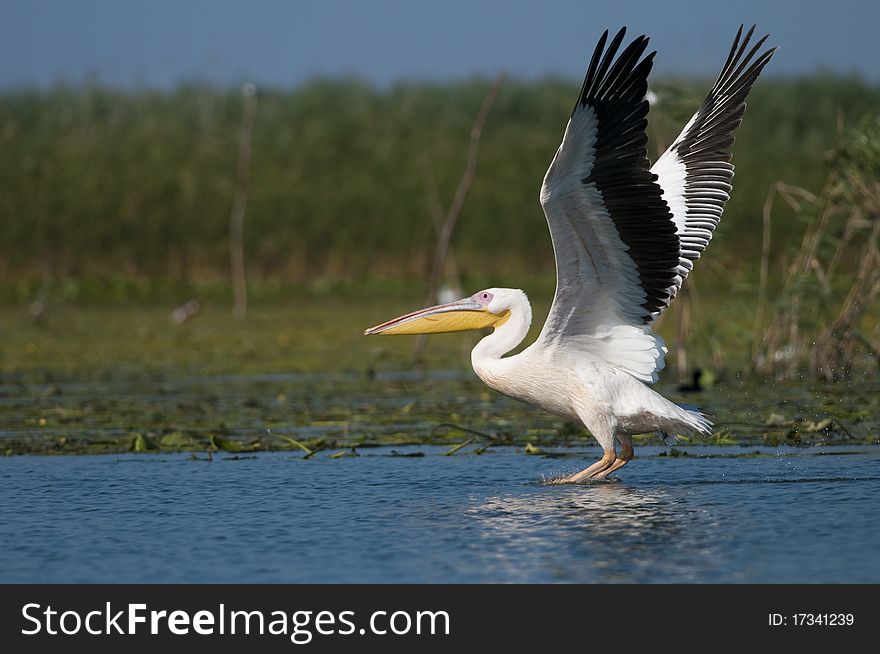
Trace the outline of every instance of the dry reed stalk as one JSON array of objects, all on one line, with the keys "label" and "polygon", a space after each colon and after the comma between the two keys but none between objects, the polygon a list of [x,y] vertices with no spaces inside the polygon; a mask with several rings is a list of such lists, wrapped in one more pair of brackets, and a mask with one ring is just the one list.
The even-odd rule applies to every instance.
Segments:
[{"label": "dry reed stalk", "polygon": [[[818,199],[802,190],[792,193],[794,187],[778,184],[772,187],[764,206],[764,243],[759,301],[756,312],[753,363],[756,370],[777,375],[790,375],[806,363],[815,379],[835,381],[851,377],[863,351],[880,364],[879,348],[872,336],[860,332],[859,324],[880,295],[880,172],[880,123],[875,122],[841,142],[831,156],[831,171]],[[801,198],[817,208],[806,229],[796,256],[786,269],[781,295],[784,304],[767,326],[762,341],[757,341],[765,312],[771,214],[776,193],[785,199],[796,213],[804,214]],[[840,306],[830,305],[843,266],[852,271],[853,278]],[[829,320],[823,324],[821,318],[829,314]],[[809,283],[814,276],[817,283]]]},{"label": "dry reed stalk", "polygon": [[873,304],[880,292],[880,253],[877,246],[880,235],[880,220],[875,220],[871,234],[863,249],[856,278],[847,295],[835,320],[819,336],[811,353],[811,369],[814,375],[823,381],[838,381],[852,376],[852,365],[855,360],[856,348],[867,346],[867,350],[877,359],[876,348],[863,336],[856,333],[856,328],[867,308]]},{"label": "dry reed stalk", "polygon": [[[481,137],[489,112],[506,77],[506,73],[502,71],[496,78],[484,99],[470,132],[470,137],[465,168],[448,211],[439,230],[431,271],[426,305],[436,304],[440,280],[446,265],[452,234],[466,197],[475,177]],[[417,362],[422,360],[427,341],[422,334],[417,340],[414,348],[413,359]]]},{"label": "dry reed stalk", "polygon": [[758,297],[753,332],[752,362],[755,369],[767,372],[772,366],[777,354],[785,351],[783,345],[787,340],[790,356],[792,348],[799,342],[802,293],[802,281],[807,273],[811,270],[821,236],[825,231],[832,214],[827,205],[808,226],[797,254],[787,270],[781,293],[788,301],[787,309],[777,313],[765,329],[764,316],[766,312],[769,262],[772,224],[772,213],[775,197],[780,196],[795,213],[804,213],[804,203],[814,206],[820,204],[820,198],[803,188],[778,182],[771,186],[763,210],[763,222],[764,228]]}]

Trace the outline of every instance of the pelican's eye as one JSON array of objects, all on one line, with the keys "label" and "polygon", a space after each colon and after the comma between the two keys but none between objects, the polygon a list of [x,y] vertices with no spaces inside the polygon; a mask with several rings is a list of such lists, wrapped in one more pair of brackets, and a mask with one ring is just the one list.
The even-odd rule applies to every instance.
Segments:
[{"label": "pelican's eye", "polygon": [[473,298],[477,303],[485,307],[487,307],[492,300],[494,296],[491,292],[483,291],[474,295]]}]

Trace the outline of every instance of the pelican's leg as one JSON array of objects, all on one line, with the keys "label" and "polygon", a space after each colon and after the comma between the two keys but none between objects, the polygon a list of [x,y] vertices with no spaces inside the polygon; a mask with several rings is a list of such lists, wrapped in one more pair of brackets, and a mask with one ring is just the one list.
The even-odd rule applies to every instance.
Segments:
[{"label": "pelican's leg", "polygon": [[619,469],[628,463],[634,457],[634,452],[631,435],[627,434],[618,434],[617,437],[621,444],[621,453],[611,465],[595,474],[594,478],[599,479],[605,478],[611,473]]},{"label": "pelican's leg", "polygon": [[604,449],[602,458],[591,466],[581,471],[566,478],[561,479],[556,483],[578,483],[594,477],[613,464],[617,457],[616,453],[612,445],[612,449]]}]

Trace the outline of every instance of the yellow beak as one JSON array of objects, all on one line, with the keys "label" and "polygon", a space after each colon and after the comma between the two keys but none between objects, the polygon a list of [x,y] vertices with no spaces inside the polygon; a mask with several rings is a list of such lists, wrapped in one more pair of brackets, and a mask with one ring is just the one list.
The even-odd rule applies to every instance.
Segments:
[{"label": "yellow beak", "polygon": [[471,298],[466,298],[455,302],[431,307],[407,314],[365,330],[364,335],[385,334],[418,334],[441,333],[475,330],[487,327],[497,327],[506,322],[510,315],[509,310],[499,315],[490,312]]}]

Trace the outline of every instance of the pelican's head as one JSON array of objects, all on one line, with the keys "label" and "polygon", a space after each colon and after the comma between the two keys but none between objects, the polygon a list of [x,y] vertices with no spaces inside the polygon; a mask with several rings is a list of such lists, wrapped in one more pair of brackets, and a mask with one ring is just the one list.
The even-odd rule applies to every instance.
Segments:
[{"label": "pelican's head", "polygon": [[385,334],[417,334],[440,333],[474,330],[489,327],[500,327],[510,318],[511,310],[518,306],[525,297],[524,292],[514,289],[490,288],[478,292],[473,295],[451,303],[434,306],[407,314],[365,330],[364,335]]}]

